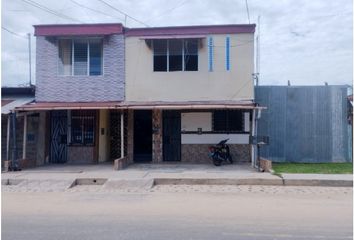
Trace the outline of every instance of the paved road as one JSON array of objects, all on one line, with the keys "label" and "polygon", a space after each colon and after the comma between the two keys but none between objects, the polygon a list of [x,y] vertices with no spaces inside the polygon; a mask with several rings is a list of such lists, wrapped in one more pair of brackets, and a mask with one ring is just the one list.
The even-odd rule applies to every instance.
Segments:
[{"label": "paved road", "polygon": [[2,239],[20,240],[77,239],[117,239],[121,240],[150,239],[156,240],[175,239],[221,239],[260,239],[264,240],[273,239],[299,239],[303,240],[320,239],[352,239],[353,227],[352,188],[292,187],[226,186],[157,186],[150,191],[116,192],[99,191],[96,186],[91,186],[74,189],[66,192],[2,192]]}]

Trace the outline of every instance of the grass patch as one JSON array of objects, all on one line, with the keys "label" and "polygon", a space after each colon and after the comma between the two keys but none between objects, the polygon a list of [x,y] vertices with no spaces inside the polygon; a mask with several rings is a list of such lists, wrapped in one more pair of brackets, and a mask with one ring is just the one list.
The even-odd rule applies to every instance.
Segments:
[{"label": "grass patch", "polygon": [[352,174],[353,172],[353,164],[351,163],[273,163],[272,165],[273,171],[274,169],[275,174],[288,173],[303,173],[324,174]]}]

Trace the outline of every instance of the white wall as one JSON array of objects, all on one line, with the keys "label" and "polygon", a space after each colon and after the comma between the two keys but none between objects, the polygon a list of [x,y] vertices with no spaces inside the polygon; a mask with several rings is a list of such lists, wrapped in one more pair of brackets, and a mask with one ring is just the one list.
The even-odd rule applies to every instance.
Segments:
[{"label": "white wall", "polygon": [[[202,43],[199,49],[198,60],[198,71],[156,72],[153,71],[153,50],[148,47],[144,40],[139,37],[127,37],[125,42],[126,50],[126,101],[193,101],[228,100],[254,99],[253,79],[252,76],[254,65],[254,49],[253,34],[216,34],[211,36],[214,42],[214,64],[213,71],[209,73],[208,63],[207,38],[202,39]],[[225,39],[229,35],[231,44],[230,53],[230,63],[231,67],[230,72],[226,70],[225,61]]]},{"label": "white wall", "polygon": [[227,139],[229,139],[227,143],[230,144],[249,144],[249,134],[182,134],[181,137],[181,143],[184,144],[216,144],[222,140]]},{"label": "white wall", "polygon": [[212,113],[210,112],[192,112],[188,113],[181,113],[181,130],[184,131],[198,131],[198,128],[201,128],[203,132],[204,131],[212,131]]}]

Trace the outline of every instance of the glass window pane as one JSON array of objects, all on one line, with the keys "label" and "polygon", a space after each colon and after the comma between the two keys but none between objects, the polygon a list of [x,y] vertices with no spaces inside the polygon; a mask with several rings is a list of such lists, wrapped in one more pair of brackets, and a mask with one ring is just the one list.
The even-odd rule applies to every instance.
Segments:
[{"label": "glass window pane", "polygon": [[87,41],[75,41],[74,44],[74,75],[87,75],[87,74],[88,48]]},{"label": "glass window pane", "polygon": [[163,55],[165,56],[154,56],[154,71],[167,71],[167,55]]},{"label": "glass window pane", "polygon": [[155,40],[153,41],[154,55],[154,71],[167,71],[167,40]]},{"label": "glass window pane", "polygon": [[169,40],[169,45],[168,43],[169,49],[169,71],[182,71],[182,66],[183,52],[183,41],[181,40]]},{"label": "glass window pane", "polygon": [[167,53],[167,40],[153,40],[154,55],[166,55]]},{"label": "glass window pane", "polygon": [[101,42],[90,42],[90,75],[101,75],[102,73],[102,46]]},{"label": "glass window pane", "polygon": [[185,67],[185,71],[198,71],[198,40],[196,39],[189,39],[184,41],[184,53],[185,53],[184,57]]},{"label": "glass window pane", "polygon": [[68,39],[62,39],[58,41],[59,49],[59,74],[62,75],[71,75],[72,65],[72,41]]}]

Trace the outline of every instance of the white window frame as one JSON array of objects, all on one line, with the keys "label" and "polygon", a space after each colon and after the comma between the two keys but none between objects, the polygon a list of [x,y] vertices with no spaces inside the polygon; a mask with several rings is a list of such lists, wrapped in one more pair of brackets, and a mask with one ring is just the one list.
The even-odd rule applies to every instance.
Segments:
[{"label": "white window frame", "polygon": [[[59,64],[60,58],[58,58],[58,62],[57,73],[58,76],[66,77],[68,76],[72,77],[83,76],[87,76],[94,77],[103,76],[104,74],[104,63],[103,52],[104,50],[103,45],[104,39],[100,37],[92,37],[88,38],[59,38],[57,42],[58,50],[59,52],[59,41],[62,40],[67,39],[71,40],[72,49],[71,50],[71,75],[60,74],[59,69]],[[74,72],[74,49],[75,51],[74,42],[76,40],[82,40],[86,41],[87,47],[87,71],[86,75],[75,75]],[[101,74],[99,75],[90,75],[90,44],[90,40],[100,40],[101,42],[101,61],[102,59]]]}]

